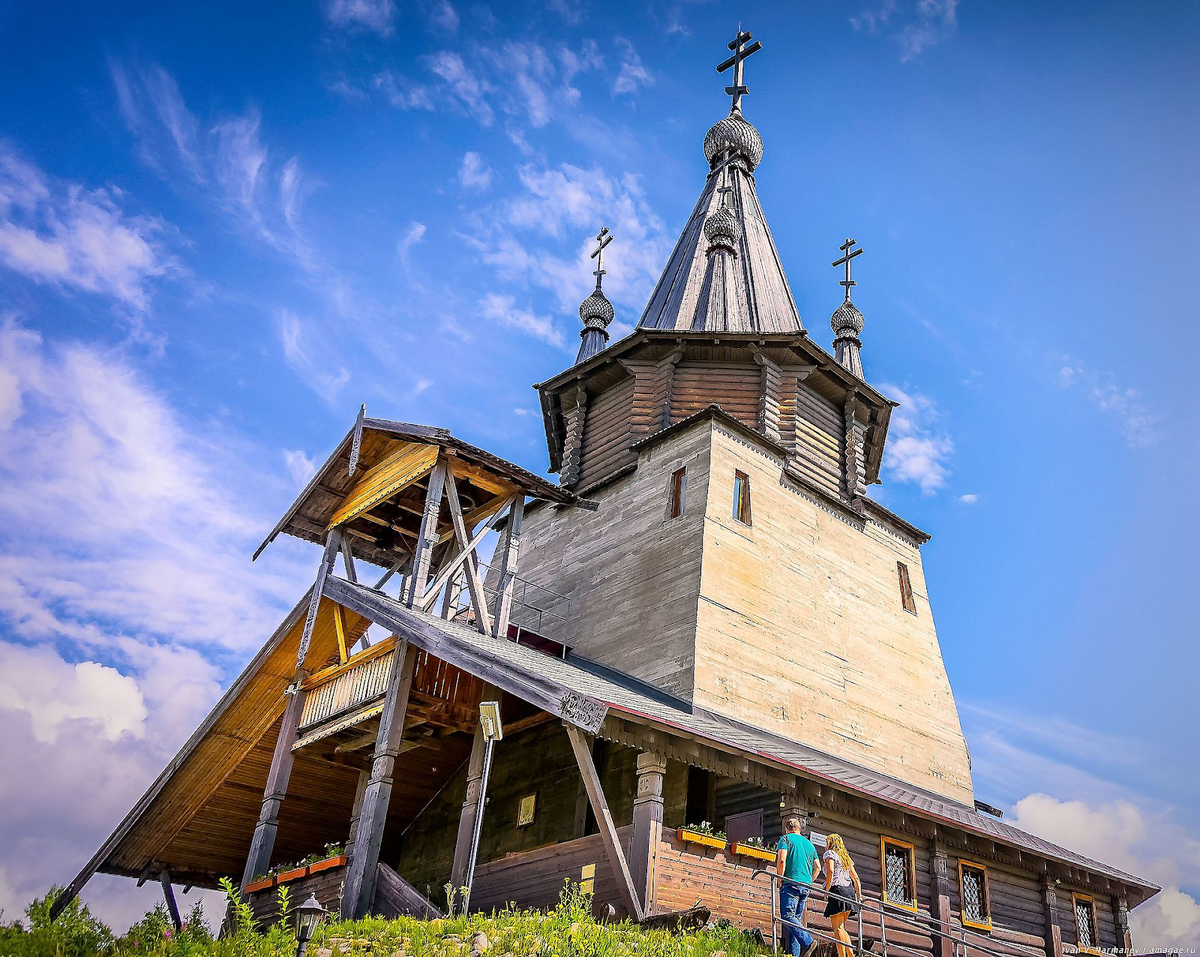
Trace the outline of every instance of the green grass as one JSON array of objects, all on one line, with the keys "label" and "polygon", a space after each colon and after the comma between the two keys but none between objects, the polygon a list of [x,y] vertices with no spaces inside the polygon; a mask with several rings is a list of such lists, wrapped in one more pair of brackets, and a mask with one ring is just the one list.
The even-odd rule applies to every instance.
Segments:
[{"label": "green grass", "polygon": [[[663,931],[645,931],[630,923],[598,923],[591,915],[592,900],[575,885],[566,884],[557,907],[548,912],[512,909],[432,920],[409,918],[322,922],[309,946],[306,957],[470,957],[473,934],[483,932],[489,941],[486,957],[606,957],[625,954],[637,957],[750,957],[764,953],[751,937],[725,922],[713,929],[676,936]],[[48,920],[48,904],[58,889],[28,907],[26,922],[0,926],[0,957],[294,957],[297,945],[289,914],[293,903],[281,887],[284,918],[267,928],[254,928],[245,905],[236,901],[238,931],[219,940],[214,939],[198,907],[189,916],[183,933],[173,933],[164,908],[160,905],[119,938],[76,901],[52,925]]]}]

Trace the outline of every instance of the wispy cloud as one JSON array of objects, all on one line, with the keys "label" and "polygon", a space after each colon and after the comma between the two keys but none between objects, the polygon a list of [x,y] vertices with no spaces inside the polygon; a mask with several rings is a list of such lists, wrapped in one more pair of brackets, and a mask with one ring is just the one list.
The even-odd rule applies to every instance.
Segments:
[{"label": "wispy cloud", "polygon": [[276,325],[285,361],[292,370],[330,405],[334,405],[342,388],[350,379],[350,372],[339,363],[330,361],[330,353],[315,345],[316,323],[286,308],[278,308],[275,313]]},{"label": "wispy cloud", "polygon": [[885,458],[890,477],[896,481],[913,483],[919,486],[924,495],[933,495],[944,487],[949,473],[949,460],[955,447],[950,436],[936,427],[940,414],[935,401],[927,396],[908,391],[893,384],[881,384],[880,388],[886,394],[892,395],[901,405],[892,412]]},{"label": "wispy cloud", "polygon": [[914,3],[905,3],[903,7],[895,0],[882,0],[870,4],[858,14],[849,19],[855,29],[877,33],[886,29],[896,28],[893,36],[900,49],[902,62],[909,62],[931,47],[953,35],[957,29],[957,8],[959,0],[918,0]]},{"label": "wispy cloud", "polygon": [[519,330],[553,346],[565,349],[566,343],[562,331],[555,324],[551,317],[536,314],[529,308],[520,308],[516,306],[515,297],[507,295],[489,294],[479,301],[480,313],[486,318],[507,327]]},{"label": "wispy cloud", "polygon": [[493,171],[477,152],[468,152],[464,155],[458,171],[459,184],[465,189],[487,190],[491,186]]},{"label": "wispy cloud", "polygon": [[965,493],[958,496],[958,500],[961,504],[968,505],[973,505],[979,502],[980,496],[975,493]]},{"label": "wispy cloud", "polygon": [[1115,417],[1129,445],[1136,448],[1152,445],[1160,439],[1161,417],[1151,411],[1140,391],[1129,387],[1118,385],[1111,374],[1093,371],[1085,367],[1083,362],[1065,356],[1056,376],[1057,383],[1063,390],[1074,390],[1083,395],[1102,412]]},{"label": "wispy cloud", "polygon": [[619,41],[622,49],[621,66],[613,85],[613,95],[635,94],[639,88],[652,85],[656,81],[654,77],[644,65],[637,51],[629,41],[623,39]]},{"label": "wispy cloud", "polygon": [[129,215],[121,208],[122,193],[115,189],[89,189],[81,184],[56,181],[8,147],[0,143],[0,263],[34,281],[105,295],[138,314],[149,310],[153,280],[177,269],[162,240],[165,225],[157,218]]},{"label": "wispy cloud", "polygon": [[317,469],[317,461],[301,450],[285,450],[283,454],[286,467],[296,486],[301,487],[310,479]]},{"label": "wispy cloud", "polygon": [[456,33],[460,24],[460,18],[458,12],[449,0],[435,0],[428,6],[428,21],[436,28],[449,33]]},{"label": "wispy cloud", "polygon": [[327,21],[340,29],[364,29],[386,37],[394,31],[395,7],[394,0],[326,0],[322,8]]}]

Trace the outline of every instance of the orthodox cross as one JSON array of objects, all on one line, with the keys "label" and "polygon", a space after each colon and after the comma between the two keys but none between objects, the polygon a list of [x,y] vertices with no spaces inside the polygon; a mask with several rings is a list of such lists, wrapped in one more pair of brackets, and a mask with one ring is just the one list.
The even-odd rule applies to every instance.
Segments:
[{"label": "orthodox cross", "polygon": [[601,288],[602,276],[607,273],[603,266],[603,252],[605,248],[613,239],[613,235],[607,227],[604,227],[596,237],[597,244],[597,248],[591,253],[589,258],[593,258],[597,260],[597,268],[592,272],[596,277],[597,288]]},{"label": "orthodox cross", "polygon": [[734,52],[733,56],[724,61],[715,68],[719,74],[733,66],[733,85],[725,88],[726,94],[732,97],[731,111],[740,112],[740,97],[750,92],[743,82],[743,63],[746,58],[762,49],[762,42],[756,41],[748,46],[744,45],[752,39],[752,34],[741,30],[740,23],[737,36],[728,44],[728,48]]},{"label": "orthodox cross", "polygon": [[851,278],[851,260],[864,252],[864,249],[860,247],[851,251],[852,247],[857,245],[856,240],[848,238],[839,248],[845,255],[831,264],[835,267],[845,265],[845,279],[839,282],[845,289],[845,297],[848,301],[851,295],[850,289],[857,284]]}]

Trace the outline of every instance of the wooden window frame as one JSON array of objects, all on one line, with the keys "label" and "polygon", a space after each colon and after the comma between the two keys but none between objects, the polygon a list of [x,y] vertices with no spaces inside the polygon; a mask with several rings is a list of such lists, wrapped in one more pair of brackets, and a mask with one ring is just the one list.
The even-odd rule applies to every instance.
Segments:
[{"label": "wooden window frame", "polygon": [[[1076,950],[1081,953],[1095,955],[1102,955],[1103,953],[1099,948],[1099,937],[1098,916],[1094,896],[1087,894],[1072,892],[1072,918],[1075,923],[1076,937]],[[1091,915],[1091,935],[1093,946],[1084,948],[1079,942],[1080,932],[1078,920],[1078,909],[1077,905],[1079,901],[1086,901],[1089,907]]]},{"label": "wooden window frame", "polygon": [[[978,930],[992,931],[992,915],[990,903],[990,875],[985,865],[972,861],[959,859],[958,864],[958,875],[961,923],[966,927]],[[963,877],[964,868],[980,872],[982,876],[982,892],[987,920],[983,922],[976,921],[968,917],[965,908],[965,899]]]},{"label": "wooden window frame", "polygon": [[734,483],[734,495],[732,517],[735,521],[748,527],[752,527],[751,483],[749,475],[741,470],[735,470]]},{"label": "wooden window frame", "polygon": [[673,472],[670,480],[668,518],[677,518],[684,514],[687,479],[687,469],[684,465]]},{"label": "wooden window frame", "polygon": [[[914,913],[918,913],[915,846],[911,843],[891,837],[880,836],[881,895],[881,899],[885,904]],[[908,889],[912,898],[911,903],[893,901],[888,898],[887,889],[886,853],[889,846],[906,851],[908,856]]]},{"label": "wooden window frame", "polygon": [[916,605],[911,583],[911,576],[907,564],[897,560],[897,568],[898,582],[902,606],[906,612],[915,616],[917,612]]}]

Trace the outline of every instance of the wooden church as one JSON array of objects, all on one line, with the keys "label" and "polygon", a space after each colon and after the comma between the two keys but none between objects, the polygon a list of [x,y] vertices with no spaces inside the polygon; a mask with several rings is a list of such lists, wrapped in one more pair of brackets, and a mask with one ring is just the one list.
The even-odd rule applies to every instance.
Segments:
[{"label": "wooden church", "polygon": [[[934,625],[920,553],[929,536],[873,500],[894,403],[867,382],[860,354],[864,317],[851,301],[853,240],[842,245],[845,297],[832,316],[832,355],[803,326],[755,187],[764,140],[741,112],[743,59],[760,47],[740,31],[719,71],[733,67],[732,110],[704,135],[705,176],[699,198],[632,335],[609,342],[614,310],[603,291],[605,232],[598,237],[595,291],[581,304],[582,342],[576,364],[538,384],[554,484],[436,428],[361,416],[265,540],[292,534],[321,549],[314,583],[158,779],[69,886],[61,906],[97,871],[171,884],[211,887],[230,874],[264,915],[282,884],[345,914],[433,912],[447,905],[443,887],[467,884],[474,833],[480,833],[470,906],[551,906],[568,879],[593,890],[597,906],[637,920],[703,902],[717,915],[771,933],[773,848],[784,815],[796,814],[817,845],[833,830],[843,835],[864,883],[864,940],[878,953],[1048,955],[1130,946],[1129,910],[1158,891],[1156,885],[1013,828],[973,796],[970,760]],[[479,704],[498,700],[502,730],[481,801],[487,746]],[[830,924],[809,907],[808,926],[826,934]],[[498,541],[488,562],[479,546]]]}]

